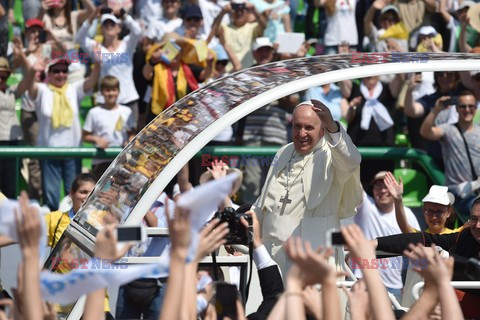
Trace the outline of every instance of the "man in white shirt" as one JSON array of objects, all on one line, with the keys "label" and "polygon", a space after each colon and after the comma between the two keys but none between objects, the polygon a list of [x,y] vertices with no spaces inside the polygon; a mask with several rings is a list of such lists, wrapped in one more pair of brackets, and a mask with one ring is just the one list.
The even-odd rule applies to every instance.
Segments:
[{"label": "man in white shirt", "polygon": [[[362,204],[357,207],[357,213],[354,218],[355,223],[359,225],[367,239],[374,239],[378,237],[402,233],[400,228],[397,223],[394,206],[394,200],[388,190],[384,180],[387,171],[381,171],[376,174],[371,182],[373,198],[369,196],[364,192]],[[401,257],[396,257],[385,260],[379,260],[378,267],[383,281],[388,291],[395,295],[397,299],[401,297],[401,290],[403,286],[402,277],[403,262]],[[420,227],[414,214],[409,208],[405,207],[405,213],[409,224],[416,229],[420,231]],[[352,269],[357,277],[362,277],[361,272],[362,264],[352,263]],[[371,261],[368,266],[372,267]]]},{"label": "man in white shirt", "polygon": [[[100,65],[97,61],[89,77],[71,84],[67,83],[68,71],[68,62],[61,58],[53,60],[47,67],[46,71],[48,78],[48,83],[34,83],[29,89],[30,98],[34,101],[39,127],[37,146],[52,147],[79,147],[81,140],[81,128],[79,118],[79,104],[86,94],[93,89],[98,80],[100,72]],[[64,180],[64,193],[68,194],[71,185],[76,175],[80,173],[80,159],[67,159],[47,159],[41,160],[42,180],[42,187],[44,195],[44,202],[52,211],[57,210],[59,204],[60,182]]]}]

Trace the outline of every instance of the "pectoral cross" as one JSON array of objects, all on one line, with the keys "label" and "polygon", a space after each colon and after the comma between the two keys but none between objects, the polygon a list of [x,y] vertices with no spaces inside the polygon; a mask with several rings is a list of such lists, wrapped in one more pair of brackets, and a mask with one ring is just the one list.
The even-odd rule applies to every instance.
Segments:
[{"label": "pectoral cross", "polygon": [[282,203],[282,207],[280,213],[280,215],[283,215],[287,204],[291,203],[292,201],[292,200],[288,198],[289,192],[288,190],[283,198],[282,196],[279,201],[280,202]]}]

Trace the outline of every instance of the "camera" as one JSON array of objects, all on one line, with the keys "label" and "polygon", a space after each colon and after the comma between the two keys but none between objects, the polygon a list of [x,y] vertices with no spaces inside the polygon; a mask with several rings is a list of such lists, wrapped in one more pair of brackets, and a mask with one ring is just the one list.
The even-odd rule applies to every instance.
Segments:
[{"label": "camera", "polygon": [[233,3],[231,4],[232,10],[237,11],[241,11],[246,9],[246,4],[244,3]]},{"label": "camera", "polygon": [[470,258],[467,262],[465,270],[465,275],[471,280],[476,281],[480,280],[480,260],[474,258]]},{"label": "camera", "polygon": [[458,101],[457,97],[453,97],[447,100],[443,101],[443,105],[446,109],[447,108],[450,106],[456,106]]},{"label": "camera", "polygon": [[[237,212],[234,208],[228,207],[220,211],[218,211],[214,214],[213,219],[219,219],[221,223],[227,222],[228,224],[229,232],[226,237],[226,244],[240,244],[247,245],[253,241],[253,232],[252,217],[244,213]],[[249,225],[249,229],[246,229],[240,220],[242,217],[245,218]]]}]

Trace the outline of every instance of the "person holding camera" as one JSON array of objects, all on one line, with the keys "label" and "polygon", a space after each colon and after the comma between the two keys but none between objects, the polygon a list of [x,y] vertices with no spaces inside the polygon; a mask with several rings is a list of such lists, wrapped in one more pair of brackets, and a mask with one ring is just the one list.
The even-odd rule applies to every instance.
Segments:
[{"label": "person holding camera", "polygon": [[[278,264],[284,275],[288,269],[287,260],[281,245],[292,235],[300,236],[305,240],[309,240],[315,248],[325,242],[323,236],[328,229],[340,227],[340,220],[353,216],[356,208],[362,201],[362,189],[359,170],[361,155],[342,126],[334,120],[328,107],[318,100],[304,101],[295,107],[293,113],[293,142],[283,147],[277,152],[275,165],[271,166],[261,193],[253,208],[259,218],[266,248]],[[344,251],[339,251],[340,259]]]},{"label": "person holding camera", "polygon": [[[480,181],[478,178],[477,169],[480,165],[480,146],[477,144],[480,139],[480,127],[472,122],[477,110],[477,102],[473,92],[466,90],[461,92],[456,99],[449,96],[443,96],[437,99],[434,107],[427,116],[422,124],[420,131],[421,135],[425,138],[432,141],[439,141],[442,148],[443,159],[445,166],[446,183],[450,190],[456,197],[454,206],[463,223],[468,219],[469,210],[480,188]],[[456,100],[456,111],[458,112],[458,122],[454,124],[445,123],[437,125],[435,121],[439,113],[448,107],[452,104],[452,100]]]}]

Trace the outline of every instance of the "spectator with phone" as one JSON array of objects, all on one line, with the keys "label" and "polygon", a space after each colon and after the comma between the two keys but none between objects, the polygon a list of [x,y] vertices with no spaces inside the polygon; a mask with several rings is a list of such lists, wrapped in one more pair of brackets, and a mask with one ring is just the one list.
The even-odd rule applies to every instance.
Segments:
[{"label": "spectator with phone", "polygon": [[[76,48],[75,39],[78,29],[82,24],[95,10],[95,6],[91,0],[81,0],[84,9],[78,10],[73,10],[73,1],[61,0],[42,0],[42,6],[38,14],[38,19],[44,22],[46,30],[50,30],[51,34],[63,44],[64,53],[65,53],[71,58],[74,53],[78,55]],[[85,74],[85,66],[80,63],[74,63],[69,66],[69,82],[73,82],[82,79]]]},{"label": "spectator with phone", "polygon": [[[230,4],[226,4],[213,23],[211,32],[209,36],[209,40],[215,36],[219,38],[224,37],[226,43],[232,50],[244,68],[250,67],[254,64],[252,52],[252,44],[256,38],[262,36],[263,32],[267,26],[265,16],[257,12],[253,5],[245,0],[234,0]],[[231,14],[231,24],[222,24],[222,20],[226,13]],[[248,22],[248,12],[253,12],[257,20],[256,22]],[[231,70],[233,66],[227,65],[227,71]]]},{"label": "spectator with phone", "polygon": [[[139,96],[133,80],[133,66],[132,59],[134,51],[142,35],[142,30],[138,22],[134,20],[131,16],[122,11],[123,15],[119,18],[112,14],[100,14],[102,8],[98,7],[83,24],[79,30],[77,35],[76,40],[87,53],[96,60],[100,59],[102,61],[101,68],[101,76],[102,78],[108,75],[116,77],[119,81],[120,85],[120,93],[117,100],[119,104],[129,107],[132,111],[134,119],[134,128],[137,128],[139,114],[138,103]],[[100,18],[103,39],[102,43],[97,43],[95,40],[88,38],[87,34],[91,24],[95,18]],[[131,33],[125,37],[121,38],[122,24],[126,26]],[[97,103],[105,103],[105,98],[99,91],[97,99]]]},{"label": "spectator with phone", "polygon": [[456,110],[458,113],[458,122],[454,124],[445,123],[441,124],[437,124],[436,120],[442,110],[452,104],[452,97],[446,96],[441,97],[436,100],[435,106],[427,116],[422,124],[420,132],[423,137],[432,141],[440,141],[442,148],[443,160],[445,164],[446,183],[450,190],[456,197],[454,206],[462,222],[466,222],[470,208],[480,188],[480,181],[477,172],[480,162],[480,149],[477,144],[480,138],[480,127],[473,122],[474,117],[477,110],[477,101],[472,91],[465,90],[459,93],[456,104]]},{"label": "spectator with phone", "polygon": [[[395,194],[391,192],[388,186],[385,182],[388,175],[384,170],[376,174],[370,183],[371,189],[373,194],[373,198],[367,195],[365,191],[363,193],[363,201],[361,205],[357,207],[357,213],[354,218],[355,223],[361,228],[367,239],[374,239],[378,237],[401,233],[402,231],[396,219],[397,212],[399,208],[395,204]],[[388,258],[388,266],[385,268],[379,268],[382,280],[388,291],[395,295],[397,299],[401,299],[401,289],[403,288],[402,275],[402,268],[403,262],[401,258]],[[402,211],[406,217],[408,224],[414,226],[418,230],[420,226],[413,212],[402,204]],[[354,274],[361,279],[363,276],[358,264],[352,263]]]},{"label": "spectator with phone", "polygon": [[[92,143],[98,148],[103,149],[109,147],[124,147],[134,136],[134,128],[135,126],[132,111],[133,110],[116,102],[120,92],[120,84],[118,78],[111,76],[105,76],[100,82],[100,90],[104,98],[105,102],[102,104],[89,110],[84,124],[82,136],[82,141]],[[93,159],[93,166],[92,173],[98,181],[111,162],[107,160]]]},{"label": "spectator with phone", "polygon": [[[458,72],[433,72],[435,92],[423,96],[418,98],[416,93],[423,84],[423,76],[415,76],[409,81],[404,104],[404,112],[407,117],[407,123],[411,141],[413,147],[425,150],[434,160],[439,167],[443,169],[443,164],[441,147],[439,143],[426,140],[420,133],[420,127],[425,117],[435,106],[437,99],[443,96],[448,96],[453,97],[457,96],[461,89]],[[438,117],[436,117],[435,124],[450,123],[452,124],[458,121],[458,116],[456,109],[453,105],[448,105],[439,111]]]}]

